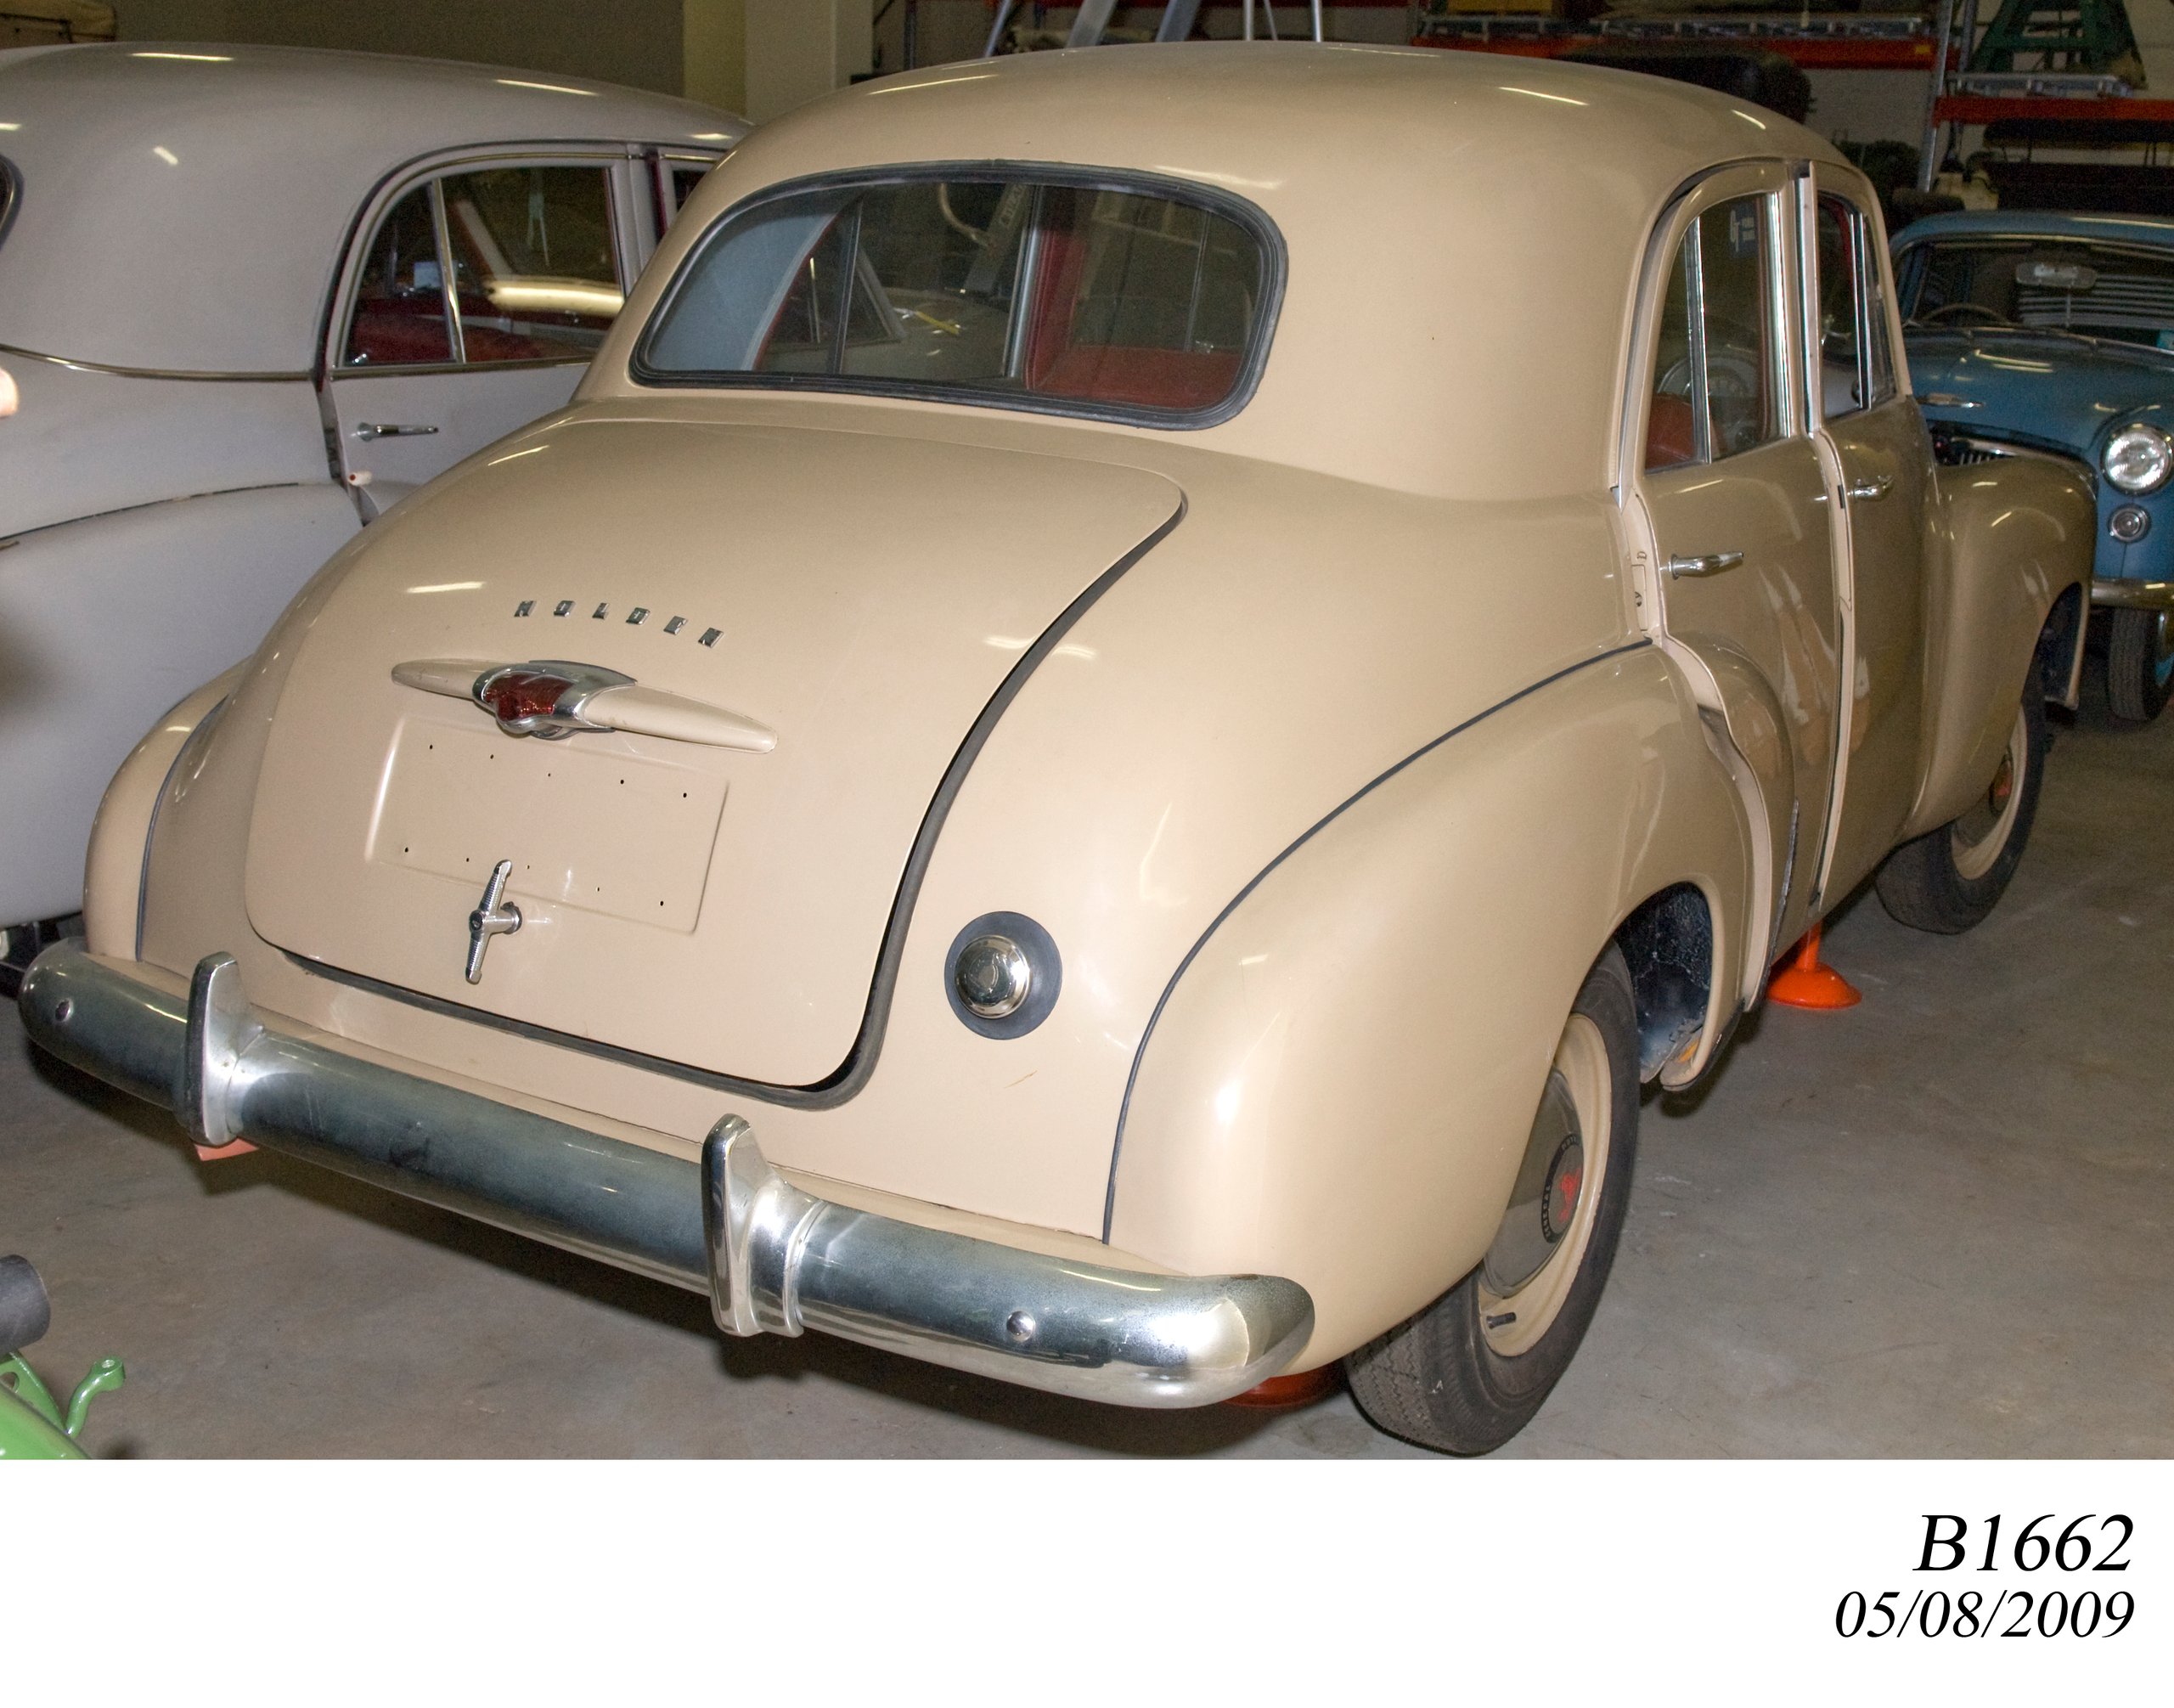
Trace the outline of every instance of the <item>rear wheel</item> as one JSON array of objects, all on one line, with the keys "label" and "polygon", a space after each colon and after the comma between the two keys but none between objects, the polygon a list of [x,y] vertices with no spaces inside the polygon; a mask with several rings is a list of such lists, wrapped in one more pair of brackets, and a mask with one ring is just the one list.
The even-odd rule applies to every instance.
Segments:
[{"label": "rear wheel", "polygon": [[1986,917],[2006,889],[2020,860],[2033,822],[2049,741],[2040,668],[2033,662],[2002,758],[1984,796],[1955,820],[1891,851],[1878,871],[1875,885],[1883,905],[1896,921],[1918,929],[1952,935],[1968,929]]},{"label": "rear wheel", "polygon": [[1559,1040],[1507,1212],[1483,1264],[1428,1308],[1347,1358],[1349,1384],[1362,1411],[1385,1431],[1440,1452],[1477,1455],[1502,1446],[1532,1418],[1568,1366],[1591,1319],[1613,1261],[1627,1204],[1638,1122],[1637,1035],[1630,979],[1620,951],[1612,944],[1588,975]]},{"label": "rear wheel", "polygon": [[2109,707],[2118,719],[2139,723],[2153,721],[2164,708],[2174,687],[2174,612],[2118,608],[2110,612],[2106,664]]}]

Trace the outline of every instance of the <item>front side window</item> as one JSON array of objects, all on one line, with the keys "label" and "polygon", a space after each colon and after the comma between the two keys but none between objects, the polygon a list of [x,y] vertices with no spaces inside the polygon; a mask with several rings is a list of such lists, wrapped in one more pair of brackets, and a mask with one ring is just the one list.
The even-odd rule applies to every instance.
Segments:
[{"label": "front side window", "polygon": [[2053,238],[1975,236],[1929,240],[1906,249],[1901,265],[1904,317],[1910,324],[1958,330],[2048,329],[2174,349],[2174,256],[2082,240]]},{"label": "front side window", "polygon": [[616,258],[607,169],[590,166],[517,166],[454,173],[407,191],[384,214],[365,253],[343,352],[344,366],[372,367],[589,360],[624,302]]},{"label": "front side window", "polygon": [[1725,201],[1699,215],[1685,235],[1673,262],[1662,312],[1648,419],[1646,467],[1650,471],[1721,459],[1782,437],[1783,430],[1777,371],[1773,297],[1775,257],[1767,213],[1771,198],[1761,194]]},{"label": "front side window", "polygon": [[731,217],[693,257],[648,331],[634,368],[636,378],[650,384],[786,383],[1126,414],[1189,426],[1224,416],[1259,368],[1274,303],[1271,252],[1251,220],[1150,190],[997,178],[957,178],[801,189]]}]

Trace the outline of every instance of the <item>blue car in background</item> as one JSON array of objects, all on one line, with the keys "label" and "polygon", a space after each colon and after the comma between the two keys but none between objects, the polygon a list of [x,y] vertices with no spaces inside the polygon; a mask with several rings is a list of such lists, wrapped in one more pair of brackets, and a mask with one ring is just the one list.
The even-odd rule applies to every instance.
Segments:
[{"label": "blue car in background", "polygon": [[2158,716],[2174,686],[2174,218],[2006,210],[1940,214],[1912,223],[1895,239],[1894,260],[1912,387],[1947,461],[2036,452],[2053,454],[2087,464],[2099,494],[2093,589],[2095,642],[2104,642],[2109,706],[2117,717],[2143,722]]}]

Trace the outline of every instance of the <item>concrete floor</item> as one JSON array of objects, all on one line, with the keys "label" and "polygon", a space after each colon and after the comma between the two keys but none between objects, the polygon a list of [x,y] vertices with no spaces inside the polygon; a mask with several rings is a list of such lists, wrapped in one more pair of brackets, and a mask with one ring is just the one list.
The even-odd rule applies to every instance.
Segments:
[{"label": "concrete floor", "polygon": [[[2007,899],[1985,926],[1958,939],[1907,932],[1862,895],[1833,924],[1829,955],[1866,992],[1861,1008],[1827,1017],[1770,1009],[1743,1030],[1710,1088],[1687,1105],[1648,1101],[1625,1239],[1597,1320],[1568,1378],[1508,1456],[2166,1456],[2174,1442],[2174,1053],[2167,1047],[2174,954],[2174,713],[2145,732],[2110,727],[2095,696],[2058,736],[2032,844]],[[705,1301],[263,1154],[200,1169],[166,1119],[35,1056],[11,1010],[0,1016],[0,1251],[28,1254],[48,1279],[56,1326],[31,1357],[57,1383],[110,1351],[127,1360],[128,1384],[93,1412],[88,1445],[105,1455],[1039,1456],[1117,1454],[1385,1458],[1416,1453],[1370,1428],[1343,1392],[1299,1411],[1144,1414],[1062,1401],[811,1338],[724,1344],[710,1329]]]}]

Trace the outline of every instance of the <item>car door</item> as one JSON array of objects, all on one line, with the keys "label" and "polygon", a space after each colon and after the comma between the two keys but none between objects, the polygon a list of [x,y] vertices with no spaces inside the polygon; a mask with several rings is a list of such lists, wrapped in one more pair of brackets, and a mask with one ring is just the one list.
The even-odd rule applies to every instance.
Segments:
[{"label": "car door", "polygon": [[1821,883],[1824,894],[1840,894],[1862,879],[1891,847],[1918,796],[1924,727],[1925,569],[1934,471],[1929,436],[1901,373],[1885,243],[1870,192],[1856,178],[1816,167],[1807,209],[1811,228],[1805,245],[1816,273],[1817,381],[1811,398],[1842,488],[1838,563],[1848,690],[1839,706],[1842,775]]},{"label": "car door", "polygon": [[342,471],[371,515],[483,446],[566,402],[615,317],[645,254],[635,211],[637,164],[622,149],[476,157],[410,178],[380,200],[348,265],[328,358],[327,414]]},{"label": "car door", "polygon": [[1769,955],[1792,939],[1811,916],[1836,769],[1839,645],[1830,481],[1803,398],[1801,279],[1795,182],[1783,162],[1730,169],[1700,180],[1670,211],[1659,234],[1641,308],[1643,330],[1634,359],[1632,492],[1647,530],[1659,633],[1754,781],[1766,824],[1766,945]]}]

